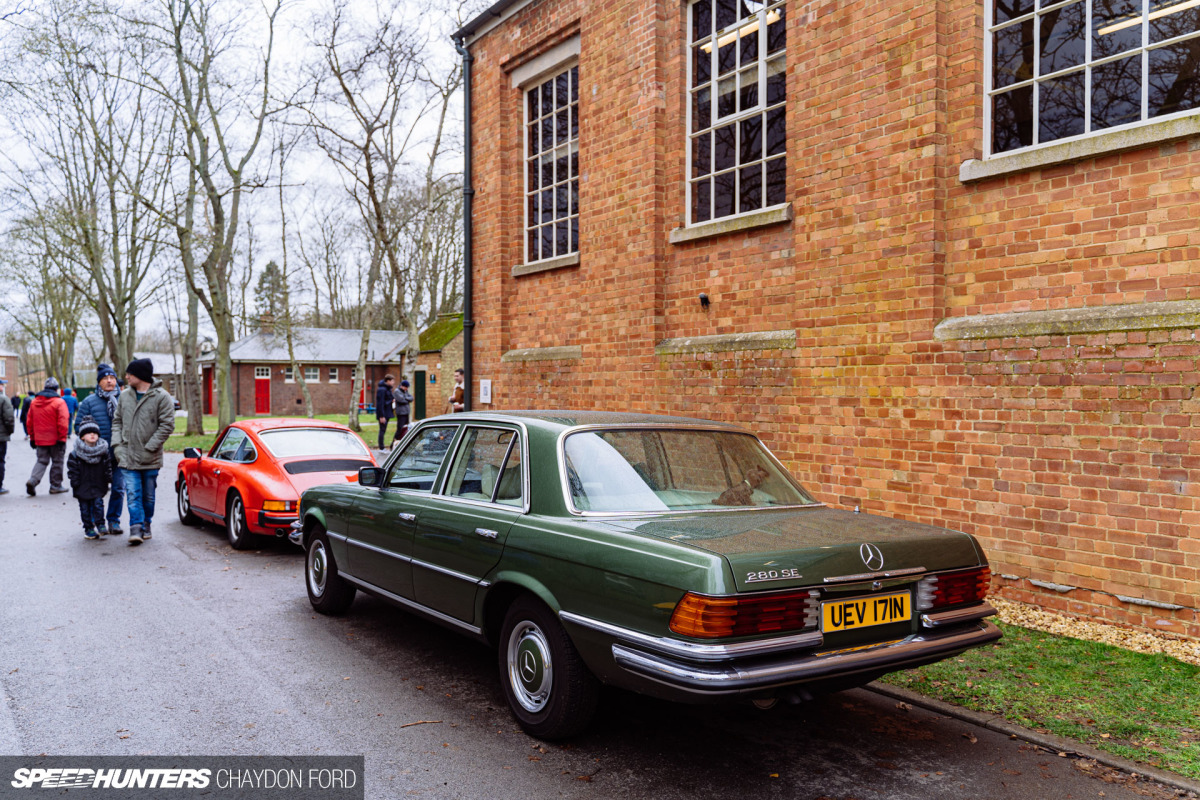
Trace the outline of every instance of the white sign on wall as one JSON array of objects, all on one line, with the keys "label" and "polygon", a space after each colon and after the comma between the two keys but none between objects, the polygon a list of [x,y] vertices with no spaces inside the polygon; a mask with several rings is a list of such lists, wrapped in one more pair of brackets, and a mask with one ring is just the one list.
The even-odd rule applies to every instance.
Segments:
[{"label": "white sign on wall", "polygon": [[481,404],[491,404],[492,400],[492,381],[481,379],[479,383],[479,400]]}]

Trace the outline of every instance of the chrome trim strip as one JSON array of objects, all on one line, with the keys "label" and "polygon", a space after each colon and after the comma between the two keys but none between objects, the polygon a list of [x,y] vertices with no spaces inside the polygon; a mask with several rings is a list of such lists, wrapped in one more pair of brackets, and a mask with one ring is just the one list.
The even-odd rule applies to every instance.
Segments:
[{"label": "chrome trim strip", "polygon": [[344,543],[348,541],[348,537],[344,535],[336,533],[331,530],[326,529],[326,535],[331,538],[340,542]]},{"label": "chrome trim strip", "polygon": [[656,651],[697,661],[720,661],[821,646],[824,637],[819,630],[783,637],[719,645],[699,644],[667,637],[656,637],[589,618],[571,612],[563,611],[558,614],[563,621],[577,624]]},{"label": "chrome trim strip", "polygon": [[477,636],[482,634],[482,629],[397,595],[353,576],[339,569],[339,576],[369,592],[377,594],[397,604],[424,614],[442,622],[464,629]]},{"label": "chrome trim strip", "polygon": [[459,572],[424,561],[415,558],[407,559],[415,566],[422,567],[483,588],[490,586],[490,582]]},{"label": "chrome trim strip", "polygon": [[852,582],[914,575],[927,572],[926,567],[915,567],[905,569],[855,574],[832,577],[828,577],[823,580],[825,584]]},{"label": "chrome trim strip", "polygon": [[403,555],[364,542],[360,540],[341,537],[349,544],[405,562],[411,562],[413,559],[409,556]]},{"label": "chrome trim strip", "polygon": [[680,689],[699,693],[748,691],[773,685],[796,683],[879,669],[899,668],[911,663],[948,656],[998,639],[1002,636],[995,624],[984,622],[966,631],[918,634],[897,642],[863,650],[809,655],[759,666],[741,667],[733,665],[716,667],[672,661],[614,644],[611,648],[615,662],[624,669],[668,684]]},{"label": "chrome trim strip", "polygon": [[997,610],[989,603],[984,602],[980,604],[950,611],[922,614],[921,621],[924,627],[933,628],[977,620],[997,614]]},{"label": "chrome trim strip", "polygon": [[558,434],[556,445],[558,466],[565,507],[572,516],[587,518],[612,518],[717,513],[816,508],[825,507],[825,503],[817,502],[807,504],[758,507],[736,507],[704,509],[670,510],[663,511],[647,510],[632,512],[606,512],[584,511],[577,509],[571,496],[565,461],[565,439],[572,434],[599,430],[660,429],[713,431],[751,436],[785,477],[803,494],[809,494],[789,471],[755,434],[744,428],[730,424],[714,423],[707,424],[699,423],[694,424],[662,422],[663,423],[593,424],[569,427]]}]

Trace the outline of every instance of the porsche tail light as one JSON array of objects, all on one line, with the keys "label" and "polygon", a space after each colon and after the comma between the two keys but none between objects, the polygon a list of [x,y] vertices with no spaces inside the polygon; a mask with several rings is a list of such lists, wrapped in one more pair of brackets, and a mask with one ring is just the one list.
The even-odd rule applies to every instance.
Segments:
[{"label": "porsche tail light", "polygon": [[264,511],[272,511],[279,512],[292,511],[296,510],[297,505],[296,501],[265,500],[262,507]]},{"label": "porsche tail light", "polygon": [[917,607],[921,611],[964,605],[984,601],[990,587],[990,567],[984,566],[971,569],[926,576],[919,581]]},{"label": "porsche tail light", "polygon": [[770,634],[816,627],[819,620],[819,593],[815,590],[798,591],[746,596],[708,596],[687,592],[677,605],[672,615],[669,627],[674,633],[695,638],[715,638]]}]

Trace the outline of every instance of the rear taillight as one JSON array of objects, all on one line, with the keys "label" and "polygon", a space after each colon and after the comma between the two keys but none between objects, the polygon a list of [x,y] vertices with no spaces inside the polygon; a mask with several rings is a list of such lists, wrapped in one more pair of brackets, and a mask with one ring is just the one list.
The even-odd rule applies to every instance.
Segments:
[{"label": "rear taillight", "polygon": [[688,593],[678,603],[673,613],[669,626],[674,633],[695,638],[715,638],[770,634],[816,627],[819,621],[819,593],[816,589],[760,595],[715,597]]},{"label": "rear taillight", "polygon": [[920,612],[980,602],[984,600],[990,587],[990,568],[985,566],[966,570],[929,575],[921,579],[918,584],[917,607]]}]

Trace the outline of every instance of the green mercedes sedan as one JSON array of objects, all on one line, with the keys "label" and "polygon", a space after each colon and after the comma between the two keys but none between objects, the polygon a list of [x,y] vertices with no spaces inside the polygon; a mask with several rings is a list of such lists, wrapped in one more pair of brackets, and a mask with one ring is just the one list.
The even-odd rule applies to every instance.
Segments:
[{"label": "green mercedes sedan", "polygon": [[533,411],[454,414],[417,423],[382,468],[363,467],[357,483],[315,487],[304,492],[291,539],[306,550],[305,576],[310,603],[321,614],[344,613],[360,589],[496,646],[503,689],[515,718],[529,734],[546,739],[565,738],[585,729],[596,710],[601,683],[684,703],[746,699],[762,707],[867,683],[885,673],[936,661],[997,640],[1001,632],[985,618],[996,612],[985,600],[991,571],[973,536],[932,526],[826,507],[800,486],[754,435],[737,426],[687,418],[593,412]]}]

